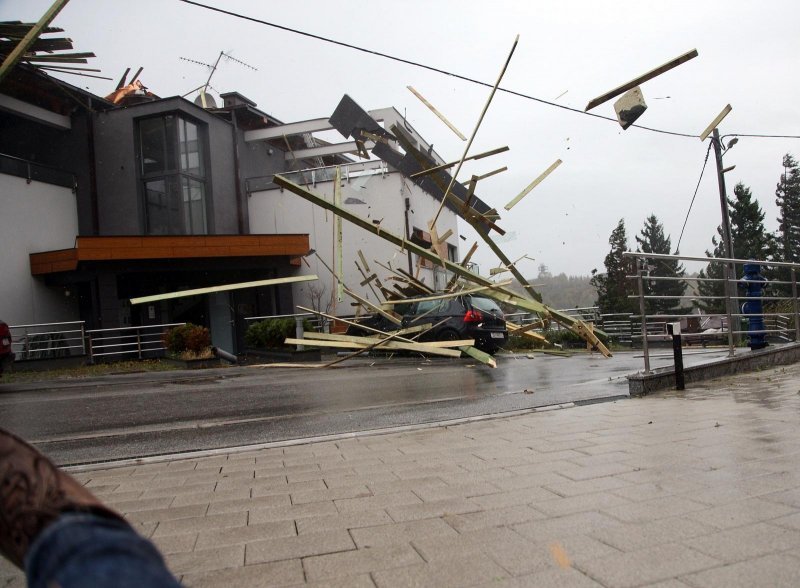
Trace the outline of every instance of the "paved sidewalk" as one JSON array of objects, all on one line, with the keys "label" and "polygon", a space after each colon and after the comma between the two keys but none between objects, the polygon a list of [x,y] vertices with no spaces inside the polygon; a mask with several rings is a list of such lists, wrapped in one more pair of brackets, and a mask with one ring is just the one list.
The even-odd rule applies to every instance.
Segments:
[{"label": "paved sidewalk", "polygon": [[[695,385],[688,391],[415,431],[381,435],[78,473],[77,477],[157,543],[173,571],[189,586],[433,586],[706,587],[800,586],[800,364]],[[0,566],[0,585],[25,583],[4,561]]]}]

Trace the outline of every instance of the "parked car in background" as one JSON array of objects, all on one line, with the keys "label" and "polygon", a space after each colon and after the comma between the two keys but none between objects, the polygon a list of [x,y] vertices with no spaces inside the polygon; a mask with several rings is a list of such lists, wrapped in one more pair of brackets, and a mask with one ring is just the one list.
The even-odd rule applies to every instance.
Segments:
[{"label": "parked car in background", "polygon": [[15,355],[12,350],[12,340],[10,331],[8,325],[0,319],[0,374],[2,374],[10,365],[13,362]]},{"label": "parked car in background", "polygon": [[[395,306],[395,310],[402,315],[402,328],[430,323],[437,326],[419,337],[419,341],[438,341],[475,339],[475,347],[493,355],[508,342],[508,334],[504,315],[497,302],[490,298],[479,295],[464,295],[456,297],[438,300],[417,300],[411,297],[407,303]],[[375,315],[360,321],[360,324],[386,332],[397,330],[398,327],[380,315]],[[368,330],[350,327],[347,334],[360,335],[370,335]]]}]

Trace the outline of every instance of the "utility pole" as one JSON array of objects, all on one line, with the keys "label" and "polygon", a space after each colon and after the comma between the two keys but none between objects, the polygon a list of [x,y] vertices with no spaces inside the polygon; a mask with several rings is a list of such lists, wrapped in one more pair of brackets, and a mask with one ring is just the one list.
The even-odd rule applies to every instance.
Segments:
[{"label": "utility pole", "polygon": [[[712,143],[715,152],[715,156],[719,189],[722,221],[722,233],[725,255],[729,259],[734,259],[734,254],[732,242],[731,229],[722,158],[722,148],[717,127],[713,128]],[[724,271],[726,302],[726,308],[728,323],[729,355],[734,356],[734,337],[733,306],[735,302],[733,298],[736,292],[733,288],[731,280],[736,279],[734,262],[726,262]]]}]

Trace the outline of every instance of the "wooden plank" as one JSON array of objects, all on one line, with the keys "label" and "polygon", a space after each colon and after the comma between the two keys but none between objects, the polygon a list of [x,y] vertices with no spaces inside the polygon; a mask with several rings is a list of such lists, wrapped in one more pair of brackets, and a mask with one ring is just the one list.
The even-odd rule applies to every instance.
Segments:
[{"label": "wooden plank", "polygon": [[217,292],[282,284],[317,280],[317,275],[310,275],[308,276],[301,276],[271,279],[240,283],[211,287],[187,290],[168,293],[135,298],[129,299],[132,305],[140,304],[164,300]]},{"label": "wooden plank", "polygon": [[24,56],[42,33],[63,8],[67,4],[68,0],[56,0],[35,25],[31,27],[29,31],[10,53],[6,57],[0,65],[0,83],[5,77]]},{"label": "wooden plank", "polygon": [[[421,343],[396,341],[387,341],[383,347],[389,349],[418,352],[425,354],[456,358],[461,356],[461,350],[437,347]],[[368,344],[354,342],[336,341],[329,341],[314,339],[304,339],[286,338],[284,343],[288,345],[297,345],[349,349],[356,349],[368,347]]]},{"label": "wooden plank", "polygon": [[448,119],[420,94],[420,93],[410,85],[406,87],[449,128],[463,141],[468,140]]},{"label": "wooden plank", "polygon": [[[431,328],[431,324],[427,324],[391,333],[388,337],[384,338],[327,333],[308,332],[303,335],[305,339],[351,343],[362,345],[370,345],[377,342],[385,341],[391,338],[401,337],[415,331],[417,332],[427,330]],[[428,341],[416,344],[423,345],[439,348],[451,348],[465,346],[474,345],[474,339],[464,339],[466,340],[448,341]]]},{"label": "wooden plank", "polygon": [[727,104],[717,116],[706,128],[700,135],[699,137],[701,141],[704,141],[712,131],[716,128],[732,109],[732,105]]},{"label": "wooden plank", "polygon": [[344,292],[360,303],[366,306],[396,325],[401,325],[402,323],[400,319],[385,311],[378,306],[354,293],[345,287]]},{"label": "wooden plank", "polygon": [[[493,286],[483,286],[456,292],[424,297],[415,297],[412,302],[431,301],[453,298],[459,296],[471,294],[504,287],[509,285],[513,282],[510,280],[505,280],[507,281],[500,282]],[[408,303],[410,300],[388,300],[382,304],[385,305],[395,305]]]},{"label": "wooden plank", "polygon": [[610,91],[595,98],[588,103],[585,109],[587,111],[617,96],[622,94],[635,87],[668,71],[698,56],[698,50],[694,49],[674,59],[669,61],[630,81]]},{"label": "wooden plank", "polygon": [[[409,178],[414,179],[426,176],[437,172],[445,170],[457,165],[459,161],[454,161],[425,169],[410,175]],[[464,161],[477,160],[504,152],[509,150],[509,146],[502,146],[504,147],[497,148],[471,156],[465,158]],[[498,170],[489,174],[499,173]]]},{"label": "wooden plank", "polygon": [[519,35],[517,35],[507,58],[483,108],[478,120],[463,153],[458,165],[444,194],[442,200],[438,209],[430,224],[434,226],[437,222],[449,194],[463,165],[464,159],[466,158],[482,122],[509,64],[519,40]]},{"label": "wooden plank", "polygon": [[559,166],[563,163],[561,159],[558,159],[528,185],[524,190],[503,207],[508,211],[519,202],[551,173]]},{"label": "wooden plank", "polygon": [[497,367],[496,361],[494,359],[490,354],[483,352],[472,346],[466,347],[460,347],[461,351],[479,361],[493,368]]}]

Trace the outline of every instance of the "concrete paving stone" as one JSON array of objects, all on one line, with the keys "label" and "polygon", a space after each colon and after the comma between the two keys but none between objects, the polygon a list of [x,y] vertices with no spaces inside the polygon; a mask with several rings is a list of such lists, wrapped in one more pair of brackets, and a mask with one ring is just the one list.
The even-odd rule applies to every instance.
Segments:
[{"label": "concrete paving stone", "polygon": [[479,583],[491,582],[498,583],[510,578],[509,574],[488,557],[479,555],[468,558],[439,561],[435,565],[421,564],[388,570],[373,572],[372,577],[379,588],[421,587],[440,588],[459,588],[463,586],[472,586]]},{"label": "concrete paving stone", "polygon": [[444,515],[442,519],[459,532],[463,532],[514,524],[543,519],[546,515],[527,505],[516,505],[504,508],[485,510],[480,510],[475,512],[455,515]]},{"label": "concrete paving stone", "polygon": [[409,545],[394,546],[372,548],[310,557],[303,559],[303,566],[305,570],[307,580],[314,581],[328,580],[339,577],[357,576],[362,574],[404,567],[423,563],[422,557]]},{"label": "concrete paving stone", "polygon": [[651,584],[648,585],[647,588],[691,588],[690,585],[676,579],[670,579],[664,581]]},{"label": "concrete paving stone", "polygon": [[180,459],[176,460],[167,462],[166,471],[190,471],[196,469],[197,464],[197,460],[187,459]]},{"label": "concrete paving stone", "polygon": [[778,525],[782,527],[796,530],[800,530],[800,512],[796,512],[790,515],[770,520],[770,524]]},{"label": "concrete paving stone", "polygon": [[551,484],[555,484],[563,482],[568,482],[569,480],[555,472],[547,472],[547,473],[523,475],[517,475],[506,477],[501,477],[489,480],[492,484],[496,486],[502,491],[511,491]]},{"label": "concrete paving stone", "polygon": [[763,557],[681,576],[680,580],[696,588],[751,588],[755,586],[768,586],[772,588],[793,588],[800,585],[800,561],[786,554],[772,554]]},{"label": "concrete paving stone", "polygon": [[295,523],[299,535],[342,529],[355,529],[387,524],[393,522],[391,518],[384,510],[368,510],[366,511],[297,519]]},{"label": "concrete paving stone", "polygon": [[595,455],[585,455],[578,457],[567,459],[568,462],[581,467],[586,467],[595,466],[600,464],[613,463],[620,463],[637,467],[642,467],[628,462],[635,458],[635,454],[627,451],[614,451]]},{"label": "concrete paving stone", "polygon": [[234,545],[281,537],[291,537],[297,535],[295,521],[287,520],[222,529],[201,531],[197,536],[196,549],[209,549],[221,545]]},{"label": "concrete paving stone", "polygon": [[121,501],[145,499],[145,492],[137,490],[135,491],[100,493],[97,492],[92,489],[92,493],[106,502],[110,500],[117,500]]},{"label": "concrete paving stone", "polygon": [[700,471],[693,467],[689,468],[679,464],[668,464],[663,466],[649,468],[621,474],[614,477],[617,479],[632,484],[655,483],[659,483],[665,480],[682,479],[687,479],[691,481],[691,474]]},{"label": "concrete paving stone", "polygon": [[423,467],[419,466],[412,469],[408,469],[400,470],[394,469],[391,473],[401,480],[406,479],[416,479],[421,477],[440,476],[444,476],[450,473],[455,474],[464,473],[463,469],[455,465],[438,464]]},{"label": "concrete paving stone", "polygon": [[158,521],[160,522],[181,519],[201,517],[205,515],[208,508],[208,504],[193,505],[178,507],[137,511],[131,512],[126,514],[126,518],[130,521],[144,522],[151,521]]},{"label": "concrete paving stone", "polygon": [[458,534],[456,530],[439,517],[435,519],[427,519],[354,529],[349,532],[356,545],[361,549],[408,543],[417,539],[453,536]]},{"label": "concrete paving stone", "polygon": [[791,549],[800,546],[800,531],[765,523],[755,524],[722,531],[712,534],[683,541],[684,544],[710,556],[728,563],[739,561]]},{"label": "concrete paving stone", "polygon": [[159,523],[153,536],[161,536],[199,532],[223,528],[242,527],[247,524],[247,512],[241,513],[231,513],[216,515],[163,521]]},{"label": "concrete paving stone", "polygon": [[[143,488],[144,492],[142,496],[144,498],[163,496],[178,496],[182,494],[189,494],[203,492],[213,492],[218,483],[213,482],[204,482],[185,485],[160,487]],[[121,486],[119,491],[125,491]]]},{"label": "concrete paving stone", "polygon": [[602,586],[579,571],[573,568],[552,568],[546,570],[527,575],[498,581],[491,581],[475,585],[476,588],[525,588],[536,587],[559,588],[602,588]]},{"label": "concrete paving stone", "polygon": [[325,470],[338,468],[345,466],[358,470],[364,468],[381,468],[386,466],[377,456],[368,456],[349,458],[342,456],[342,459],[338,460],[324,461],[319,462],[320,469]]},{"label": "concrete paving stone", "polygon": [[612,494],[622,497],[635,502],[655,499],[678,495],[686,495],[693,500],[704,503],[706,502],[697,498],[698,494],[702,494],[709,487],[684,479],[666,479],[656,482],[650,482],[622,487],[611,491]]},{"label": "concrete paving stone", "polygon": [[538,486],[509,491],[505,491],[472,497],[471,501],[483,509],[492,509],[525,504],[531,505],[545,501],[560,498],[557,494]]},{"label": "concrete paving stone", "polygon": [[551,517],[556,517],[575,513],[605,509],[630,505],[630,501],[626,499],[611,493],[592,493],[569,497],[559,497],[552,499],[537,501],[530,505],[537,510]]},{"label": "concrete paving stone", "polygon": [[464,484],[432,486],[422,486],[412,490],[416,495],[426,502],[456,498],[468,498],[478,496],[489,495],[500,493],[500,489],[493,484],[486,482]]},{"label": "concrete paving stone", "polygon": [[244,563],[244,555],[245,549],[243,545],[228,546],[207,550],[201,550],[188,553],[178,553],[165,555],[165,560],[169,569],[176,575],[182,575],[186,573],[193,573],[230,568],[241,567]]},{"label": "concrete paving stone", "polygon": [[123,514],[133,512],[144,510],[148,510],[166,508],[170,507],[175,498],[169,496],[149,498],[141,498],[121,500],[112,495],[103,500],[104,504]]},{"label": "concrete paving stone", "polygon": [[621,526],[623,523],[607,515],[596,512],[582,512],[558,517],[518,524],[511,526],[514,531],[533,541],[545,542],[550,541],[562,541],[572,535],[580,535],[591,534],[598,529],[611,528]]},{"label": "concrete paving stone", "polygon": [[131,526],[136,532],[144,537],[151,539],[158,525],[158,523],[154,521],[142,522],[128,521]]},{"label": "concrete paving stone", "polygon": [[661,545],[632,552],[606,555],[596,559],[576,562],[576,568],[605,586],[617,588],[631,588],[677,577],[717,566],[719,561],[679,544]]},{"label": "concrete paving stone", "polygon": [[707,505],[692,500],[683,496],[667,496],[654,499],[604,508],[602,512],[627,523],[643,523],[663,518],[679,516],[706,509]]},{"label": "concrete paving stone", "polygon": [[315,463],[311,464],[304,464],[293,466],[267,466],[263,467],[256,465],[254,470],[256,478],[267,478],[279,475],[287,476],[290,474],[297,474],[320,471],[319,466]]},{"label": "concrete paving stone", "polygon": [[758,476],[762,476],[772,473],[771,471],[762,467],[757,463],[747,463],[745,464],[736,464],[732,466],[695,473],[691,472],[691,480],[701,483],[710,484],[733,483]]},{"label": "concrete paving stone", "polygon": [[172,506],[185,506],[195,504],[210,504],[215,502],[247,498],[250,497],[250,487],[242,487],[244,488],[217,491],[188,494],[182,494],[174,497]]},{"label": "concrete paving stone", "polygon": [[502,526],[488,527],[464,531],[455,536],[443,536],[432,538],[417,538],[412,543],[417,552],[429,563],[439,560],[455,559],[473,554],[487,554],[487,546],[494,545],[506,545],[526,540],[509,528]]},{"label": "concrete paving stone", "polygon": [[750,498],[745,500],[738,501],[696,512],[692,515],[695,520],[722,529],[730,528],[778,518],[794,513],[796,509],[782,504],[771,502],[758,498]]},{"label": "concrete paving stone", "polygon": [[290,559],[294,559],[353,550],[357,549],[348,531],[343,530],[318,533],[310,533],[298,536],[269,539],[247,543],[245,561],[247,565]]},{"label": "concrete paving stone", "polygon": [[209,504],[207,513],[210,515],[232,512],[250,511],[261,508],[272,508],[291,505],[291,502],[289,494],[282,494],[280,495],[271,495],[260,497],[238,499],[219,501]]},{"label": "concrete paving stone", "polygon": [[324,481],[327,487],[332,488],[346,486],[351,486],[355,484],[363,484],[368,485],[376,483],[398,481],[399,477],[390,471],[382,472],[370,472],[359,474],[354,471],[350,474],[333,476],[329,475],[324,475]]},{"label": "concrete paving stone", "polygon": [[352,498],[335,500],[334,503],[339,512],[345,513],[352,512],[358,512],[368,510],[381,510],[391,506],[415,504],[422,504],[422,500],[415,494],[409,491],[402,491],[389,494],[383,494],[362,498]]},{"label": "concrete paving stone", "polygon": [[494,483],[498,480],[506,478],[510,478],[514,476],[512,472],[502,469],[494,469],[490,470],[466,471],[462,473],[446,473],[439,476],[445,483],[453,485],[460,484],[486,482]]},{"label": "concrete paving stone", "polygon": [[387,507],[386,511],[394,521],[400,522],[439,517],[450,514],[459,514],[481,510],[481,507],[474,502],[468,499],[448,499],[444,500],[426,502],[419,504],[409,504]]},{"label": "concrete paving stone", "polygon": [[690,515],[686,517],[674,517],[661,519],[640,524],[629,524],[596,528],[589,533],[593,537],[622,551],[633,551],[667,543],[681,542],[691,538],[712,533],[716,531],[714,527],[693,520]]},{"label": "concrete paving stone", "polygon": [[183,576],[182,581],[185,585],[194,588],[229,588],[233,587],[264,588],[283,586],[303,583],[304,575],[301,563],[299,559],[260,564],[202,573],[189,573]]},{"label": "concrete paving stone", "polygon": [[286,483],[279,485],[269,484],[264,486],[256,484],[251,487],[251,493],[253,497],[264,496],[279,494],[289,494],[297,492],[324,490],[329,489],[323,480],[311,480],[313,481]]},{"label": "concrete paving stone", "polygon": [[194,550],[197,540],[197,534],[194,533],[179,535],[171,535],[153,538],[153,541],[160,552],[164,555],[168,555],[176,553],[187,553]]},{"label": "concrete paving stone", "polygon": [[318,468],[325,469],[321,466],[326,465],[329,467],[340,467],[344,459],[342,455],[337,453],[338,454],[327,454],[323,456],[314,454],[299,456],[285,456],[283,461],[284,467],[290,467],[304,465],[312,465]]},{"label": "concrete paving stone", "polygon": [[614,490],[633,484],[621,478],[626,474],[622,474],[621,476],[605,477],[581,481],[569,481],[550,483],[543,485],[543,488],[560,496],[567,497],[576,496],[582,494]]},{"label": "concrete paving stone", "polygon": [[611,462],[609,463],[604,463],[588,466],[578,466],[574,465],[566,466],[558,470],[559,474],[572,480],[579,481],[589,480],[621,474],[636,471],[634,467],[620,463]]},{"label": "concrete paving stone", "polygon": [[328,501],[350,498],[362,498],[372,496],[372,493],[366,485],[360,484],[361,485],[347,486],[322,490],[316,490],[296,492],[290,495],[292,504],[299,504]]},{"label": "concrete paving stone", "polygon": [[429,476],[425,477],[402,480],[397,480],[386,482],[371,482],[366,485],[374,495],[385,494],[404,491],[415,491],[416,489],[441,487],[446,486],[445,482],[437,476]]},{"label": "concrete paving stone", "polygon": [[255,524],[283,520],[294,520],[303,518],[337,514],[338,512],[333,502],[320,502],[316,503],[312,503],[269,508],[261,508],[255,509],[249,512],[249,524]]}]

